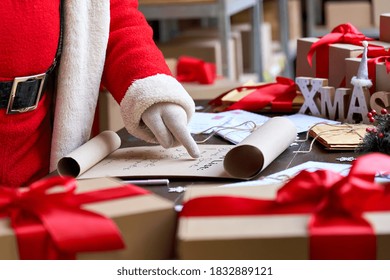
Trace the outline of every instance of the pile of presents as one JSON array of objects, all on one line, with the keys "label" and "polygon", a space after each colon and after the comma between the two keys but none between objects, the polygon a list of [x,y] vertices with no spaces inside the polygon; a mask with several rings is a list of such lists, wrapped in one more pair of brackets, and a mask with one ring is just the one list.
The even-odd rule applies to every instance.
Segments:
[{"label": "pile of presents", "polygon": [[390,259],[390,193],[389,184],[379,184],[374,181],[376,171],[385,166],[390,167],[390,156],[375,153],[360,157],[353,165],[347,177],[328,170],[302,171],[285,184],[261,185],[262,186],[196,187],[188,188],[183,199],[182,209],[177,209],[173,202],[139,187],[108,178],[78,180],[66,177],[50,177],[37,182],[26,189],[8,189],[0,186],[0,242],[1,246],[0,259],[183,259]]}]

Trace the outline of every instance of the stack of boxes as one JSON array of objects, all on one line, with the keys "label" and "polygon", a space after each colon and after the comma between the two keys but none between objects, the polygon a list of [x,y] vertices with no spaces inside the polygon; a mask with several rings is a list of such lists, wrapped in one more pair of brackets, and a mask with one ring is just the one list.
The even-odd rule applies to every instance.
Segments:
[{"label": "stack of boxes", "polygon": [[[358,69],[361,59],[360,57],[363,51],[363,47],[357,45],[336,43],[329,46],[329,58],[326,63],[329,70],[326,77],[320,77],[323,78],[328,78],[330,86],[337,88],[342,87],[347,87],[352,88],[351,82],[351,78],[357,74]],[[318,73],[325,65],[319,65],[315,54],[314,54],[311,68],[307,59],[307,55],[313,43],[317,42],[319,38],[310,37],[308,38],[302,38],[297,40],[297,52],[296,77],[318,77]],[[380,29],[379,27],[380,36],[379,40],[368,41],[370,45],[383,47],[387,51],[390,47],[390,34],[388,30],[390,30],[390,14],[382,14],[380,17]],[[385,63],[381,62],[376,64],[376,83],[371,91],[390,91],[390,74],[387,73]]]}]

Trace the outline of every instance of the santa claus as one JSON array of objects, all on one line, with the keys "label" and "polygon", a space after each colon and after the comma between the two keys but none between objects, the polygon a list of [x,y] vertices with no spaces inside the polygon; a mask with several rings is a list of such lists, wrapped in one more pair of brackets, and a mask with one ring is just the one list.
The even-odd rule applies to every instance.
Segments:
[{"label": "santa claus", "polygon": [[84,143],[89,139],[101,83],[108,89],[120,105],[125,126],[129,133],[146,141],[158,143],[167,148],[179,144],[183,144],[191,156],[195,157],[199,156],[199,151],[186,126],[194,110],[194,102],[181,85],[172,77],[161,53],[154,44],[151,29],[143,16],[138,10],[137,0],[63,0],[62,6],[59,0],[3,0],[0,12],[0,184],[12,187],[26,185],[46,175],[49,171],[54,169],[58,160]]}]

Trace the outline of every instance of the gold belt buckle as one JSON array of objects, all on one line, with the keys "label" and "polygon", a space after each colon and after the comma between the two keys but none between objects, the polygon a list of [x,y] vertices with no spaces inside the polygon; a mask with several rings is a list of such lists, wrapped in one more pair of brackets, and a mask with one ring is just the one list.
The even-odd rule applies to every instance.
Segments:
[{"label": "gold belt buckle", "polygon": [[[10,114],[23,113],[35,110],[37,108],[43,88],[46,76],[46,72],[42,74],[22,77],[17,77],[14,79],[9,99],[8,103],[7,108],[6,114]],[[16,96],[19,83],[25,82],[31,80],[41,80],[36,98],[33,105],[28,107],[18,108],[14,108],[14,101]]]}]

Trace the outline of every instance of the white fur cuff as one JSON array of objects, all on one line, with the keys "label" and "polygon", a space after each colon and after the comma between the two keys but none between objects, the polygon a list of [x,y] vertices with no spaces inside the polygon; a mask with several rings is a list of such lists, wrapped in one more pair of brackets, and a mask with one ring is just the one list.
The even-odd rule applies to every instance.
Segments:
[{"label": "white fur cuff", "polygon": [[145,110],[154,104],[165,102],[174,103],[183,107],[187,114],[187,123],[190,119],[195,111],[195,105],[193,100],[179,82],[174,78],[168,75],[163,74],[159,74],[135,81],[129,88],[120,104],[122,117],[128,132],[136,137],[144,140],[148,142],[157,143],[157,140],[152,133],[146,126],[142,125],[141,117]]}]

